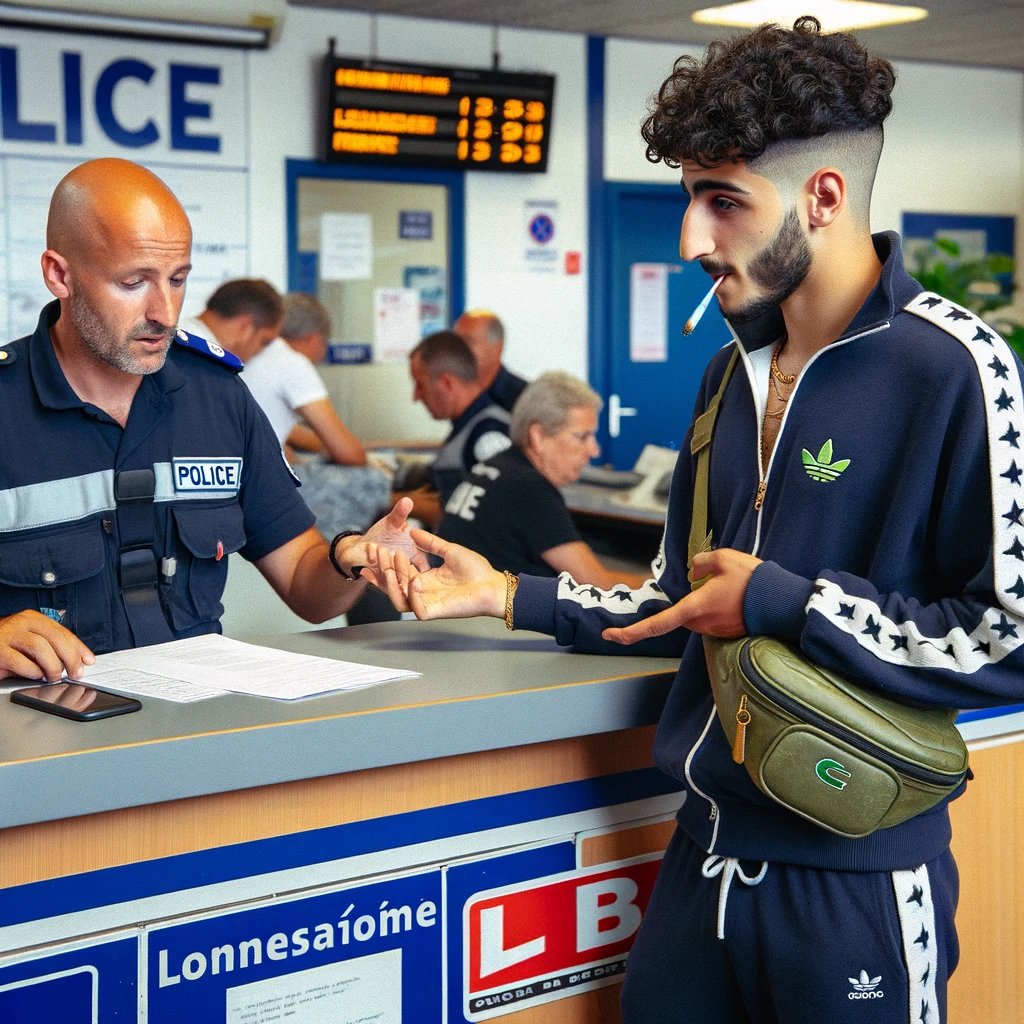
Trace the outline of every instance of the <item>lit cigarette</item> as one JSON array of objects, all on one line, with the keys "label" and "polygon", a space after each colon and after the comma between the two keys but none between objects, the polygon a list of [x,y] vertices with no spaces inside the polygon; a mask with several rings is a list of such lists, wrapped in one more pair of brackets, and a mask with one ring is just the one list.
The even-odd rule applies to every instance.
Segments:
[{"label": "lit cigarette", "polygon": [[686,322],[682,330],[683,335],[688,335],[694,330],[706,311],[714,295],[724,279],[725,275],[721,275],[715,279],[713,284],[707,293]]}]

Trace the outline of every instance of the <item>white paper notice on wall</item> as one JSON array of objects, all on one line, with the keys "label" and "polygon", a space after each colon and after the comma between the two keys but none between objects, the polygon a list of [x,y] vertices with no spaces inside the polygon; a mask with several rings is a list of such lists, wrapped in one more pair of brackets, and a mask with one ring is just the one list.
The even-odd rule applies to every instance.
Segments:
[{"label": "white paper notice on wall", "polygon": [[319,277],[324,281],[367,280],[372,277],[373,258],[372,219],[370,214],[333,212],[322,214],[320,220]]},{"label": "white paper notice on wall", "polygon": [[411,288],[375,288],[374,293],[374,359],[379,362],[403,362],[421,337],[420,296],[418,290]]},{"label": "white paper notice on wall", "polygon": [[667,360],[668,276],[668,265],[661,263],[633,263],[630,269],[630,359],[634,362],[662,362]]},{"label": "white paper notice on wall", "polygon": [[269,1024],[287,1019],[295,1024],[315,1024],[329,1020],[338,1024],[357,1024],[372,1021],[376,1024],[401,1024],[402,951],[398,949],[304,970],[228,989],[226,995],[226,1024]]}]

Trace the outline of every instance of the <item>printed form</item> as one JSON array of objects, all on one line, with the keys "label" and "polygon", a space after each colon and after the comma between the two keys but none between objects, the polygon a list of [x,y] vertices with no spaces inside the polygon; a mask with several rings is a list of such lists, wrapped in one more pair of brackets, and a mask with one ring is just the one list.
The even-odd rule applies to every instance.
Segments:
[{"label": "printed form", "polygon": [[246,643],[216,633],[152,646],[97,655],[95,664],[87,668],[84,681],[97,687],[179,702],[186,702],[220,696],[227,692],[243,693],[281,700],[292,700],[372,685],[393,679],[419,676],[419,672],[378,667],[274,649]]}]

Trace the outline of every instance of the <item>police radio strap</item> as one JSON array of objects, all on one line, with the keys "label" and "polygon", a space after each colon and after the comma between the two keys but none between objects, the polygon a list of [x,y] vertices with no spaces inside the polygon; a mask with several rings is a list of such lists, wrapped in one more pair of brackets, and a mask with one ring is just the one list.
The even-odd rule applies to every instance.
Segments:
[{"label": "police radio strap", "polygon": [[116,474],[115,487],[119,544],[119,579],[123,603],[135,646],[141,646],[170,641],[174,638],[160,603],[158,587],[158,559],[154,548],[156,519],[154,514],[155,474],[152,468],[135,470],[123,470]]}]

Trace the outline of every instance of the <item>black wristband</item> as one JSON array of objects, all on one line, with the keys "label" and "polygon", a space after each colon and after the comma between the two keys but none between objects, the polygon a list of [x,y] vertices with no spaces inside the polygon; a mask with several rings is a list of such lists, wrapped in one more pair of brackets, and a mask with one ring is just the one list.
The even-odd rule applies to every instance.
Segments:
[{"label": "black wristband", "polygon": [[337,573],[347,580],[354,581],[360,578],[359,573],[362,567],[358,566],[353,567],[355,574],[351,575],[347,573],[338,561],[335,554],[335,549],[338,542],[343,539],[350,536],[360,536],[363,532],[356,530],[349,530],[343,531],[335,535],[330,542],[328,552],[330,562]]}]

